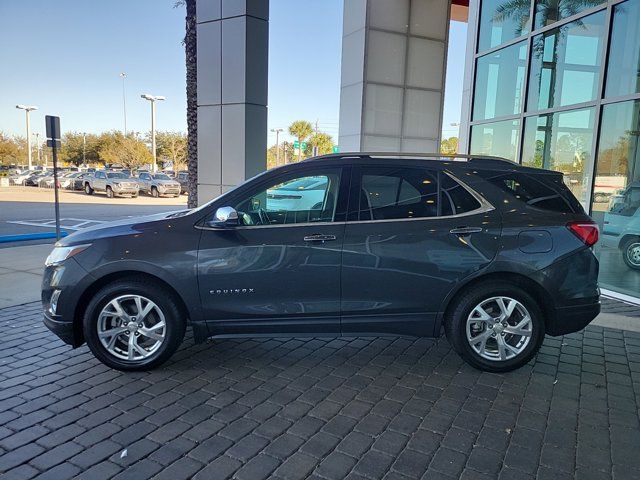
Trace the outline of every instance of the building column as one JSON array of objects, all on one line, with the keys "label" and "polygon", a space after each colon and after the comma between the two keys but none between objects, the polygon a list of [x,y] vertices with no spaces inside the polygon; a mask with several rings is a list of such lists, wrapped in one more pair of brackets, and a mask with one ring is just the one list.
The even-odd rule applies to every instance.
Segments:
[{"label": "building column", "polygon": [[269,0],[197,0],[197,93],[198,115],[198,205],[206,202],[266,169],[267,125],[268,41]]},{"label": "building column", "polygon": [[426,153],[439,151],[442,123],[446,61],[446,50],[451,4],[451,0],[351,0],[344,3],[340,112],[339,146],[341,151],[393,151]]}]

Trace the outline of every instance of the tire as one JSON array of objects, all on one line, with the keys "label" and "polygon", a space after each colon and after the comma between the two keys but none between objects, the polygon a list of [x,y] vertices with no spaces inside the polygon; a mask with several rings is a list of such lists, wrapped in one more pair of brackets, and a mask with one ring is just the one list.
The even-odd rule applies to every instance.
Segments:
[{"label": "tire", "polygon": [[109,186],[107,186],[106,189],[106,194],[108,198],[114,198],[114,193],[111,187]]},{"label": "tire", "polygon": [[157,188],[156,187],[152,187],[151,190],[151,196],[156,198],[159,197],[159,193]]},{"label": "tire", "polygon": [[132,198],[138,198],[138,194],[134,194],[133,193]]},{"label": "tire", "polygon": [[631,238],[624,243],[622,250],[623,259],[626,265],[630,268],[636,270],[640,270],[640,238]]},{"label": "tire", "polygon": [[94,191],[88,183],[86,183],[84,188],[85,194],[89,195],[93,195]]},{"label": "tire", "polygon": [[[84,335],[89,348],[98,360],[112,368],[125,371],[147,370],[157,367],[170,358],[180,345],[185,335],[186,322],[174,293],[162,286],[140,277],[130,277],[105,285],[89,301],[83,320]],[[143,310],[150,305],[149,301],[155,305],[141,322],[137,317],[136,296],[140,297]],[[122,328],[126,330],[116,335],[99,337],[98,331],[107,332],[113,328]],[[128,318],[123,322],[117,314],[113,303],[116,299]],[[161,341],[144,335],[143,331],[163,337]],[[130,348],[130,338],[133,334],[135,344],[141,349]],[[158,326],[164,317],[164,328]],[[135,325],[144,325],[145,329],[139,329]],[[145,350],[149,352],[144,356],[139,352]],[[128,350],[134,351],[132,360]],[[101,317],[101,312],[108,312],[105,317]],[[134,323],[129,330],[130,323]],[[113,340],[113,347],[109,348]]]},{"label": "tire", "polygon": [[[529,362],[539,350],[545,335],[544,316],[536,301],[523,289],[504,282],[494,282],[478,284],[457,298],[448,310],[444,324],[446,336],[453,348],[468,363],[478,369],[490,372],[507,372],[518,368]],[[500,308],[499,297],[507,309],[511,308],[512,312],[506,323],[502,319],[497,326],[494,321],[504,310]],[[530,320],[529,324],[520,327],[519,331],[528,332],[524,336],[508,332],[526,320],[526,312]],[[487,316],[482,315],[476,307],[482,307]],[[468,337],[479,340],[472,346],[472,342]],[[510,345],[501,348],[500,343]],[[483,349],[482,336],[485,342]],[[515,305],[510,302],[515,301]]]}]

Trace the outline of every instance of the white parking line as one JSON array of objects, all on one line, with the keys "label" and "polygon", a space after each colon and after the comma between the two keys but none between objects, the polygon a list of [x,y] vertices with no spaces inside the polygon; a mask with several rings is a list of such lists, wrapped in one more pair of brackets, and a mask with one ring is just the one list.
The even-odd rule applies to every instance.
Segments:
[{"label": "white parking line", "polygon": [[[64,218],[60,219],[61,229],[74,230],[80,230],[80,229],[98,225],[105,223],[105,221],[101,221],[89,219],[69,218]],[[20,225],[40,227],[45,228],[55,228],[55,219],[41,219],[43,220],[19,221],[7,221],[7,223]]]}]

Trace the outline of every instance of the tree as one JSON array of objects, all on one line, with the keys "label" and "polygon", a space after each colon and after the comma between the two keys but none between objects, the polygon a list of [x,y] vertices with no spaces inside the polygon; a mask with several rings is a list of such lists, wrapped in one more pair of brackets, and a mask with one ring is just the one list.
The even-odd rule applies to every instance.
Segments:
[{"label": "tree", "polygon": [[145,143],[131,135],[126,137],[120,132],[113,132],[109,134],[103,134],[102,143],[98,153],[101,161],[106,164],[120,164],[127,168],[132,169],[153,163],[153,157]]},{"label": "tree", "polygon": [[307,138],[313,133],[313,129],[311,123],[307,121],[301,120],[297,120],[292,123],[289,127],[289,133],[293,136],[297,138],[300,147],[298,151],[298,161],[302,160],[301,159],[302,153],[302,142]]},{"label": "tree", "polygon": [[444,154],[448,154],[450,155],[458,153],[458,137],[449,137],[451,138],[441,140],[440,152]]},{"label": "tree", "polygon": [[197,206],[197,171],[198,167],[197,150],[197,46],[196,23],[196,0],[177,0],[173,7],[186,6],[185,29],[185,36],[183,42],[185,49],[186,81],[187,113],[187,153],[188,181],[188,206],[192,208]]},{"label": "tree", "polygon": [[187,137],[183,132],[177,132],[165,131],[156,133],[157,155],[159,159],[165,165],[167,161],[171,162],[175,171],[182,170],[185,168],[187,159],[187,146],[188,142]]},{"label": "tree", "polygon": [[85,134],[78,132],[68,132],[63,135],[61,146],[58,155],[59,162],[64,162],[79,166],[84,163],[89,164],[93,164],[99,162],[99,157],[100,141],[98,136],[94,134]]},{"label": "tree", "polygon": [[333,152],[334,143],[332,137],[328,134],[321,132],[313,133],[307,143],[307,148],[304,153],[309,156],[313,154],[313,148],[317,146],[317,155],[323,155],[328,154]]},{"label": "tree", "polygon": [[25,162],[25,157],[15,139],[10,137],[2,132],[0,132],[0,164],[6,165],[11,164],[19,164]]}]

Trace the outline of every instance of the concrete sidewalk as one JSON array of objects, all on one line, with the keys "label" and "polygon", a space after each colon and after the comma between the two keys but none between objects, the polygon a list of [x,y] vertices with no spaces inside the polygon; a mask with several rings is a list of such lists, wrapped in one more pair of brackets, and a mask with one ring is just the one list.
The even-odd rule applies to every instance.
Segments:
[{"label": "concrete sidewalk", "polygon": [[36,245],[4,248],[0,249],[0,308],[4,308],[40,300],[40,287],[45,259],[53,248],[53,244],[45,244],[43,245]]}]

